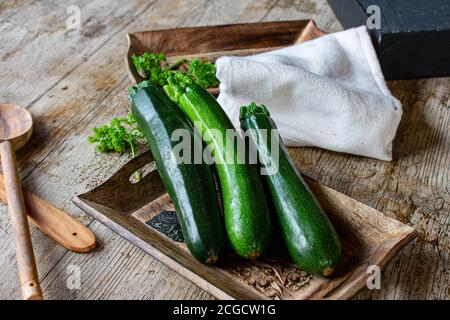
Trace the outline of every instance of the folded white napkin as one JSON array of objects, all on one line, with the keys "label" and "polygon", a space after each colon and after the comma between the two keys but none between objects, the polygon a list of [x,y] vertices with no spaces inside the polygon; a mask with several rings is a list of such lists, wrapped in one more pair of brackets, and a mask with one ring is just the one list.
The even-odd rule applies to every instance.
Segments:
[{"label": "folded white napkin", "polygon": [[254,102],[266,105],[278,127],[283,140],[287,146],[315,146],[339,152],[343,152],[386,160],[392,160],[392,142],[402,115],[401,103],[392,95],[386,85],[367,30],[364,26],[324,36],[314,40],[282,49],[246,57],[221,57],[216,62],[218,78],[221,82],[218,100],[235,125],[239,127],[239,107]]}]

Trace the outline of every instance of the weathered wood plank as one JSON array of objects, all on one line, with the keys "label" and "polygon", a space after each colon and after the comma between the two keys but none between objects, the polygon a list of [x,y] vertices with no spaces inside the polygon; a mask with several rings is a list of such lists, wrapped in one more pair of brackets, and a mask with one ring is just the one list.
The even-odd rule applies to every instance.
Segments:
[{"label": "weathered wood plank", "polygon": [[0,22],[6,20],[10,18],[16,14],[27,4],[27,0],[5,0],[0,3]]},{"label": "weathered wood plank", "polygon": [[264,18],[265,21],[282,20],[305,19],[311,19],[315,21],[319,28],[327,32],[335,32],[341,30],[341,27],[326,1],[318,0],[278,0],[276,4],[268,8],[268,10]]},{"label": "weathered wood plank", "polygon": [[[24,1],[2,1],[0,8],[0,69],[5,82],[0,87],[0,99],[28,106],[35,117],[37,131],[30,144],[19,153],[21,167],[28,188],[88,224],[92,221],[73,206],[69,199],[77,192],[82,192],[102,181],[126,161],[126,157],[95,156],[92,148],[85,141],[93,126],[103,123],[115,115],[125,113],[127,109],[125,90],[128,84],[122,60],[125,45],[124,32],[183,26],[244,22],[314,18],[320,27],[330,32],[341,29],[325,0],[295,0],[239,1],[232,5],[227,1],[161,1],[156,3],[136,0],[130,2],[114,1],[106,8],[97,1],[73,1],[82,8],[82,18],[86,23],[81,32],[65,30],[66,4],[60,1],[42,1],[24,5]],[[394,146],[395,161],[383,162],[305,147],[300,160],[304,173],[385,213],[417,228],[420,234],[415,244],[406,248],[384,271],[381,290],[363,291],[357,297],[374,299],[391,298],[449,298],[449,268],[450,176],[450,112],[449,108],[450,78],[391,82],[393,93],[403,101],[405,112]],[[50,298],[184,298],[203,299],[209,296],[95,221],[92,226],[103,246],[95,255],[79,255],[65,251],[33,228],[32,233],[45,294]],[[0,298],[18,298],[17,281],[12,275],[16,272],[9,224],[4,207],[0,206]],[[81,290],[69,291],[65,285],[68,274],[65,269],[71,264],[78,264],[82,270],[83,284]]]},{"label": "weathered wood plank", "polygon": [[127,2],[127,6],[119,5],[123,2],[117,1],[106,6],[102,1],[81,0],[73,3],[80,7],[82,23],[80,30],[70,30],[66,28],[66,21],[69,16],[66,11],[68,4],[60,1],[40,1],[24,7],[21,11],[2,23],[2,35],[10,34],[15,37],[1,37],[0,66],[3,76],[11,80],[0,83],[0,98],[4,101],[14,101],[18,104],[27,107],[38,99],[61,80],[67,76],[116,34],[135,21],[135,19],[154,4],[156,0],[152,1],[135,0]]}]

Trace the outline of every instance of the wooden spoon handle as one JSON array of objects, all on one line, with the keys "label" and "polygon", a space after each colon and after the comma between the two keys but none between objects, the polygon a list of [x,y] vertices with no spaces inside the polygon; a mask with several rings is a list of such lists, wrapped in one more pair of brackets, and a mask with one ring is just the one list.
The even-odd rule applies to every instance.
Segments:
[{"label": "wooden spoon handle", "polygon": [[4,141],[0,143],[0,154],[2,162],[2,166],[6,184],[8,206],[8,210],[15,236],[16,250],[16,256],[23,298],[26,300],[42,300],[42,294],[39,282],[28,222],[26,212],[20,180],[17,170],[14,151],[9,141]]},{"label": "wooden spoon handle", "polygon": [[[66,213],[30,192],[23,188],[23,193],[29,221],[36,226],[49,237],[67,249],[75,252],[84,253],[88,252],[95,248],[96,244],[96,238],[92,231],[81,223]],[[0,200],[6,202],[7,201],[4,177],[0,174]]]}]

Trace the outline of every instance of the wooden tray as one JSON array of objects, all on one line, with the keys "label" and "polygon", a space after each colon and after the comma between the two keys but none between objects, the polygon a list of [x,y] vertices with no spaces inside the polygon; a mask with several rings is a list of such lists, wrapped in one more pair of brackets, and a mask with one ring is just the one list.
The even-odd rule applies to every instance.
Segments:
[{"label": "wooden tray", "polygon": [[[160,261],[196,284],[219,299],[317,299],[321,298],[340,299],[350,298],[366,285],[368,265],[378,265],[381,269],[404,246],[416,237],[415,230],[363,204],[317,182],[307,179],[308,183],[335,226],[343,244],[343,258],[337,270],[336,276],[330,279],[309,276],[295,267],[282,248],[275,249],[266,257],[260,260],[249,261],[230,255],[220,266],[209,266],[200,263],[191,256],[184,243],[172,240],[174,230],[180,229],[176,222],[164,234],[149,226],[149,222],[164,211],[172,211],[173,207],[166,193],[154,164],[151,154],[147,152],[127,164],[106,182],[95,189],[73,199],[74,203],[83,210]],[[134,172],[145,166],[147,174],[139,183],[131,183],[130,178]]]},{"label": "wooden tray", "polygon": [[[219,299],[343,299],[350,298],[366,285],[368,265],[378,265],[381,269],[404,246],[416,237],[415,230],[363,204],[317,182],[307,179],[308,183],[335,226],[343,244],[343,258],[333,278],[329,279],[311,276],[295,267],[280,244],[261,260],[247,261],[231,254],[219,266],[210,266],[199,263],[191,255],[179,237],[179,225],[170,212],[173,208],[155,167],[151,154],[148,152],[131,161],[104,183],[95,189],[73,199],[74,203],[86,212],[148,253]],[[324,34],[310,21],[291,21],[168,30],[135,33],[128,36],[130,46],[127,56],[127,65],[131,67],[129,59],[132,54],[163,51],[171,58],[191,55],[213,58],[226,54],[249,54],[294,44]],[[139,183],[132,183],[130,178],[135,171],[145,166],[146,174]],[[129,68],[130,77],[135,83],[143,80],[133,69]],[[290,149],[292,155],[302,149]]]},{"label": "wooden tray", "polygon": [[[134,83],[139,83],[145,80],[136,70],[132,62],[132,56],[142,54],[146,52],[165,52],[168,62],[172,63],[180,59],[193,57],[204,58],[214,61],[218,57],[225,55],[246,55],[259,53],[300,43],[325,35],[326,33],[319,29],[312,20],[301,20],[299,21],[273,22],[197,27],[162,30],[145,32],[138,32],[127,35],[128,47],[125,62],[130,80]],[[219,92],[219,88],[211,88],[210,92],[216,96]]]}]

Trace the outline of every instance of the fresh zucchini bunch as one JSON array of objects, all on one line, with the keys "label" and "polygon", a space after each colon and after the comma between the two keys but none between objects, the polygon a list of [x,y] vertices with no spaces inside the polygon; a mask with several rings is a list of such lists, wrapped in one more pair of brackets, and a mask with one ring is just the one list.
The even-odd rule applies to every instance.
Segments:
[{"label": "fresh zucchini bunch", "polygon": [[[302,269],[310,273],[326,276],[332,275],[341,257],[341,245],[336,231],[298,171],[282,143],[275,124],[265,106],[253,104],[241,107],[240,114],[241,127],[245,130],[250,130],[250,141],[259,153],[261,161],[258,165],[269,173],[263,177],[257,171],[258,167],[240,161],[234,139],[227,134],[227,130],[235,130],[229,118],[216,100],[205,88],[217,87],[219,83],[215,75],[215,68],[213,64],[195,59],[189,62],[183,60],[169,66],[164,54],[146,54],[133,57],[133,63],[149,80],[131,88],[129,96],[133,113],[125,120],[97,131],[97,137],[91,138],[92,142],[102,143],[105,150],[134,150],[138,140],[147,139],[163,182],[174,204],[187,246],[195,258],[204,263],[214,263],[224,254],[226,237],[235,252],[244,258],[253,259],[260,257],[268,248],[271,243],[273,230],[271,219],[277,217],[289,252],[295,263]],[[209,149],[214,159],[222,199],[223,217],[220,212],[211,169],[204,161],[196,165],[194,159],[189,163],[178,163],[173,155],[174,141],[170,140],[173,132],[181,128],[186,129],[193,138],[193,123],[200,124],[199,129],[204,143]],[[176,70],[187,62],[187,72]],[[272,139],[277,139],[276,150],[271,150]],[[272,172],[270,168],[276,161],[278,168]],[[267,131],[275,131],[275,135],[268,135]],[[263,187],[263,183],[267,185],[267,195]],[[272,215],[269,208],[273,208],[276,213]],[[193,146],[192,151],[203,146]],[[195,145],[197,139],[191,139]]]}]

